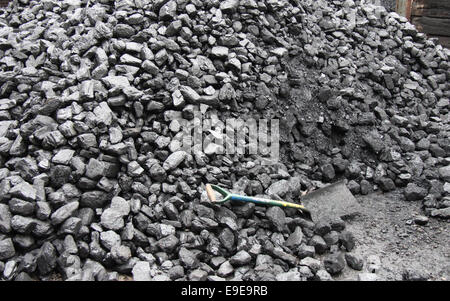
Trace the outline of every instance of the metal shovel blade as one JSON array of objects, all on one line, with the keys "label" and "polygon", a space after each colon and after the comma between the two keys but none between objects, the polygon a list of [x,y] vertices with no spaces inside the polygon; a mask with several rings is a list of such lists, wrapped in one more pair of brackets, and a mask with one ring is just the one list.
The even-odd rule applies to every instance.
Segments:
[{"label": "metal shovel blade", "polygon": [[361,212],[361,206],[347,187],[343,181],[340,181],[327,186],[311,192],[301,198],[302,204],[309,210],[313,221],[318,221],[322,219],[328,220],[334,218],[339,217],[345,220],[351,219]]}]

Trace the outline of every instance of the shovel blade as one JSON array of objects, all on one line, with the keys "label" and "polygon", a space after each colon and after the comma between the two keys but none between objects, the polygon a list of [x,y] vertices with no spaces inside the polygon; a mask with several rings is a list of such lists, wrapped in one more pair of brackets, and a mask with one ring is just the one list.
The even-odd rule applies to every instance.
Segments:
[{"label": "shovel blade", "polygon": [[328,220],[339,217],[344,220],[348,220],[358,215],[361,211],[361,206],[347,187],[343,180],[332,184],[309,193],[302,197],[302,203],[309,211],[313,221],[318,221],[322,219]]}]

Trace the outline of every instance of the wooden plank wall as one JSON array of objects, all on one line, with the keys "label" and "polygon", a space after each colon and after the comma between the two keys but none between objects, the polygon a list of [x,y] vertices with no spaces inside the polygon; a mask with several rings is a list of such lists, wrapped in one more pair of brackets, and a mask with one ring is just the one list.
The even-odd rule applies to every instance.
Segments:
[{"label": "wooden plank wall", "polygon": [[8,3],[12,1],[13,0],[0,0],[0,7],[5,7],[9,4]]},{"label": "wooden plank wall", "polygon": [[406,17],[409,21],[411,16],[412,1],[414,0],[396,0],[396,12],[400,15]]},{"label": "wooden plank wall", "polygon": [[426,33],[430,37],[437,37],[442,45],[450,49],[450,0],[413,0],[411,11],[411,21],[419,31]]}]

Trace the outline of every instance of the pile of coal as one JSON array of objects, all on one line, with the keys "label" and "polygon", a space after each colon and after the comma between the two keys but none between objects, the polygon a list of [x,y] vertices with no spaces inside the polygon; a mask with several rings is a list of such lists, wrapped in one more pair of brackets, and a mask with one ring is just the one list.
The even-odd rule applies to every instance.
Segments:
[{"label": "pile of coal", "polygon": [[[450,217],[449,51],[429,40],[403,18],[382,8],[354,1],[296,0],[159,0],[37,1],[19,0],[0,12],[0,274],[3,279],[51,279],[55,273],[68,280],[117,280],[122,273],[141,280],[220,280],[286,280],[329,279],[347,266],[361,270],[364,260],[350,253],[356,242],[341,220],[309,221],[290,209],[268,208],[247,204],[210,205],[204,193],[204,183],[218,184],[248,195],[278,197],[297,202],[300,192],[346,177],[351,192],[365,194],[378,190],[404,189],[406,200],[423,201],[428,215],[444,218]],[[280,162],[265,166],[257,155],[221,155],[219,146],[212,142],[190,153],[182,150],[182,120],[192,120],[195,111],[224,120],[230,117],[280,119]]]}]

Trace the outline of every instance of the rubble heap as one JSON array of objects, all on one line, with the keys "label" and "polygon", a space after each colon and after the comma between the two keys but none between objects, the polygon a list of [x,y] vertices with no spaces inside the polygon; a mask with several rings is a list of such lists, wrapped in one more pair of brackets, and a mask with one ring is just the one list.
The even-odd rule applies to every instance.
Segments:
[{"label": "rubble heap", "polygon": [[[132,275],[137,280],[221,280],[284,280],[329,279],[347,266],[361,271],[364,261],[350,252],[356,243],[342,220],[307,221],[294,210],[237,204],[211,205],[203,192],[205,183],[216,183],[247,195],[276,196],[296,202],[301,192],[345,177],[353,193],[368,194],[376,189],[386,191],[402,188],[408,201],[423,201],[427,214],[444,218],[450,217],[449,112],[449,52],[417,31],[407,20],[383,8],[356,1],[294,0],[207,0],[37,1],[19,0],[0,13],[0,273],[4,279],[48,279],[55,271],[68,280],[117,280],[120,274]],[[180,119],[191,119],[195,109],[225,117],[280,119],[281,160],[277,165],[262,166],[257,156],[230,156],[218,154],[214,148],[189,154],[180,149]],[[313,257],[326,253],[324,261]]]}]

